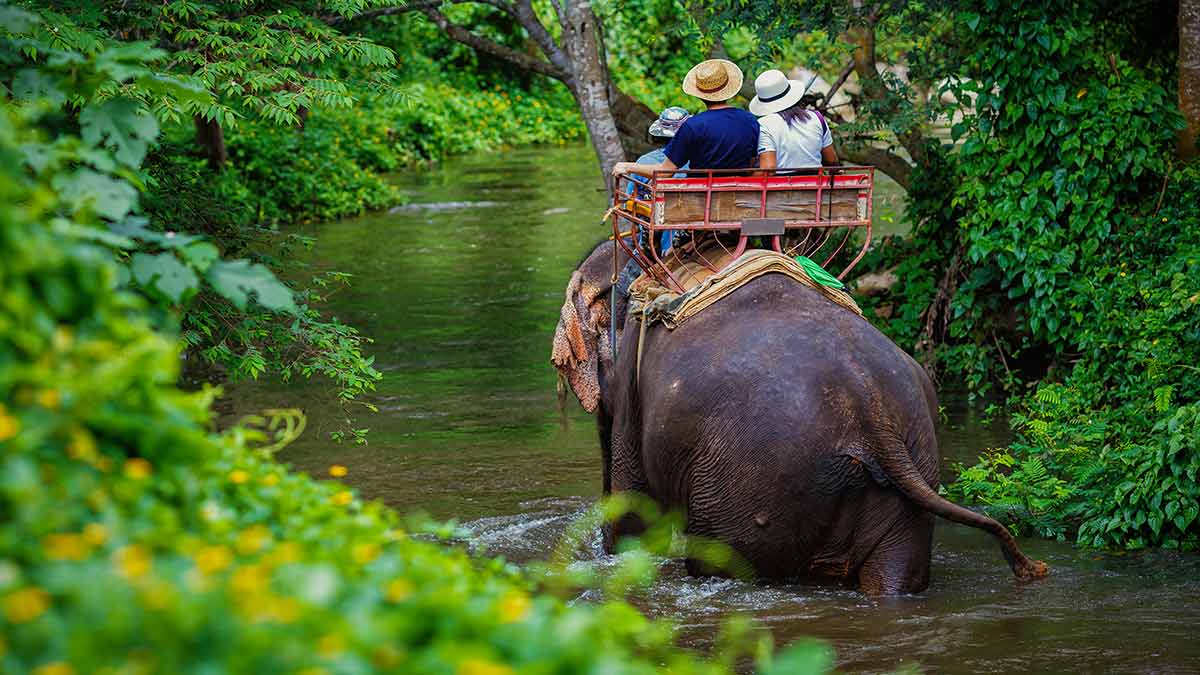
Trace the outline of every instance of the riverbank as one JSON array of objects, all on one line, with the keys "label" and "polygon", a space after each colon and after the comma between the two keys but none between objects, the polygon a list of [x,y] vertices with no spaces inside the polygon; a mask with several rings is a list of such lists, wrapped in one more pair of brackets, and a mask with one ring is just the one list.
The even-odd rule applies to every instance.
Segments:
[{"label": "riverbank", "polygon": [[[583,140],[586,132],[570,94],[559,83],[537,80],[522,88],[508,84],[480,89],[460,85],[413,82],[402,86],[400,97],[364,95],[353,108],[333,108],[310,112],[302,128],[287,127],[260,120],[247,120],[225,133],[230,162],[219,173],[207,167],[189,127],[173,127],[163,145],[150,157],[150,173],[160,189],[153,190],[147,207],[152,215],[189,214],[198,222],[188,228],[186,220],[178,226],[187,231],[206,230],[214,217],[242,227],[267,227],[330,221],[377,211],[402,203],[405,198],[392,187],[388,175],[402,169],[429,165],[450,156],[486,153],[528,145],[560,145]],[[196,210],[196,204],[220,206],[220,215]]]}]

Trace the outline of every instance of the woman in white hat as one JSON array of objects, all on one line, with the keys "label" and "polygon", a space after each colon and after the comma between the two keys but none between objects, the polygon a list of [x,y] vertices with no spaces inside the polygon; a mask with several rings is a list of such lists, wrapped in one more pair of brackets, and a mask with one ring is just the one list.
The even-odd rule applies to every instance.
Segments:
[{"label": "woman in white hat", "polygon": [[656,171],[674,171],[686,165],[693,169],[736,169],[755,167],[756,145],[759,133],[758,122],[753,114],[727,104],[739,92],[744,76],[736,64],[722,59],[709,59],[693,67],[686,76],[682,86],[684,92],[705,101],[706,111],[687,119],[679,128],[664,150],[665,159],[657,164],[638,164],[630,162],[618,162],[613,169],[613,174],[635,173],[651,178]]},{"label": "woman in white hat", "polygon": [[767,70],[755,79],[756,96],[749,105],[749,110],[759,117],[760,129],[757,149],[760,168],[792,169],[836,165],[838,161],[828,124],[818,111],[809,109],[800,102],[808,87],[798,80],[789,80],[780,70]]}]

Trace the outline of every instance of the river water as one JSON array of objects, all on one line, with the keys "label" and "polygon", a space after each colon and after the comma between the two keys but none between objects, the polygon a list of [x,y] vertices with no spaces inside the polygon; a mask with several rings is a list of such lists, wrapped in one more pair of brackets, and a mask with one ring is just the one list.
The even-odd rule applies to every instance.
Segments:
[{"label": "river water", "polygon": [[[588,147],[526,149],[447,162],[436,170],[399,175],[396,181],[413,203],[389,213],[298,231],[320,236],[305,260],[313,269],[354,273],[353,286],[333,296],[328,310],[375,340],[369,349],[385,378],[370,400],[380,413],[356,413],[357,426],[370,427],[367,446],[330,442],[327,435],[347,424],[326,383],[300,381],[247,383],[231,388],[232,407],[244,413],[275,407],[301,407],[309,422],[307,434],[279,454],[282,460],[320,477],[335,463],[350,468],[343,481],[399,510],[457,520],[491,554],[522,562],[548,555],[569,523],[585,512],[600,493],[600,459],[594,423],[572,400],[562,424],[548,354],[565,283],[580,258],[609,231],[598,222],[604,207],[600,178]],[[677,563],[664,563],[659,580],[637,603],[650,613],[675,620],[682,644],[705,649],[723,617],[735,612],[751,615],[783,645],[807,635],[829,640],[837,650],[839,670],[878,673],[917,663],[928,672],[1033,672],[1200,673],[1200,557],[1159,552],[1118,556],[1078,550],[1065,543],[1023,539],[1023,550],[1053,567],[1052,577],[1026,586],[1014,582],[995,544],[981,532],[942,521],[936,531],[930,590],[916,596],[874,600],[849,590],[688,578]],[[1004,444],[1008,433],[1003,424],[986,425],[959,398],[943,395],[948,416],[939,433],[945,462],[969,461],[985,448]],[[883,232],[901,221],[898,190],[883,185],[875,194]],[[603,558],[594,545],[584,558]]]}]

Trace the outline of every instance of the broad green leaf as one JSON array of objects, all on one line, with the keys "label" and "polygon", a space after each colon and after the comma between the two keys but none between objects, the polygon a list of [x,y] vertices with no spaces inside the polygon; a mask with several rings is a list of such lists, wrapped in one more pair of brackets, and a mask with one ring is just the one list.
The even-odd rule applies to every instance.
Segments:
[{"label": "broad green leaf", "polygon": [[191,244],[180,249],[184,259],[199,271],[204,272],[208,270],[215,261],[219,259],[220,255],[219,251],[216,246],[208,242],[201,241]]},{"label": "broad green leaf", "polygon": [[210,92],[198,84],[186,81],[182,78],[155,73],[150,73],[137,78],[136,83],[139,88],[153,94],[171,97],[180,102],[206,105],[212,103],[212,96]]},{"label": "broad green leaf", "polygon": [[132,210],[137,201],[137,191],[127,182],[115,179],[87,168],[81,168],[70,174],[61,174],[54,177],[52,184],[59,192],[64,201],[70,205],[75,213],[89,210],[102,217],[111,220],[120,220]]},{"label": "broad green leaf", "polygon": [[156,244],[164,248],[181,248],[191,245],[196,242],[202,241],[202,237],[172,231],[162,232],[155,231],[148,228],[148,220],[140,216],[131,216],[118,222],[109,225],[109,229],[120,235]]},{"label": "broad green leaf", "polygon": [[175,303],[179,302],[198,288],[199,280],[193,271],[177,259],[173,253],[164,253],[153,255],[138,253],[133,256],[131,268],[134,279],[142,286],[155,289],[165,297]]},{"label": "broad green leaf", "polygon": [[52,106],[57,107],[66,102],[67,96],[59,87],[62,77],[57,74],[48,74],[28,67],[17,72],[13,79],[11,88],[12,94],[15,99],[27,101],[35,101],[39,99]]},{"label": "broad green leaf", "polygon": [[218,260],[208,269],[207,278],[210,284],[221,294],[241,309],[246,309],[251,292],[258,303],[269,309],[288,312],[294,314],[298,312],[291,290],[279,281],[269,269],[260,264],[253,264],[244,259],[231,261]]},{"label": "broad green leaf", "polygon": [[832,650],[825,644],[811,640],[802,640],[784,649],[773,658],[769,666],[763,671],[764,675],[785,675],[807,673],[822,673],[829,672],[832,668],[834,663]]},{"label": "broad green leaf", "polygon": [[138,103],[129,99],[120,98],[87,105],[80,114],[81,136],[86,143],[96,146],[103,144],[114,149],[117,161],[129,167],[138,167],[145,156],[148,147],[158,134],[158,121]]}]

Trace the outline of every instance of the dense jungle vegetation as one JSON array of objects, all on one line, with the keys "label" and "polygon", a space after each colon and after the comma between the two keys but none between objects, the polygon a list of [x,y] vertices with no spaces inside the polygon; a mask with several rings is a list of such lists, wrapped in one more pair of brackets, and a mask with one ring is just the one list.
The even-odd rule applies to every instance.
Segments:
[{"label": "dense jungle vegetation", "polygon": [[[1011,412],[1017,439],[965,468],[947,491],[1027,532],[1102,548],[1200,549],[1200,166],[1188,154],[1189,110],[1174,19],[1188,2],[978,2],[962,3],[723,2],[686,5],[667,0],[602,3],[414,2],[402,7],[366,0],[176,0],[142,3],[73,1],[0,3],[0,412],[0,598],[3,670],[45,675],[92,672],[582,672],[724,672],[748,658],[768,672],[816,672],[829,666],[826,650],[805,644],[778,655],[737,621],[707,661],[673,647],[670,626],[647,620],[625,603],[564,604],[583,579],[550,568],[539,575],[434,542],[449,530],[404,519],[341,485],[287,472],[271,455],[303,428],[294,411],[270,411],[222,432],[213,430],[209,381],[262,375],[328,378],[348,420],[338,437],[364,442],[376,372],[358,331],[322,311],[323,298],[354,279],[338,272],[312,277],[289,254],[312,241],[280,233],[277,224],[331,220],[401,204],[386,173],[455,153],[479,153],[521,143],[593,142],[600,159],[635,148],[648,111],[685,101],[676,88],[690,64],[710,54],[728,54],[753,73],[768,63],[806,66],[837,86],[857,84],[845,104],[823,97],[843,157],[879,165],[907,189],[911,235],[877,246],[870,264],[899,278],[887,294],[865,300],[880,326],[951,386],[961,383]],[[650,566],[636,556],[607,580],[610,598],[645,580]],[[603,32],[572,33],[558,12],[580,12]],[[603,79],[599,100],[581,89],[593,74]]]}]

